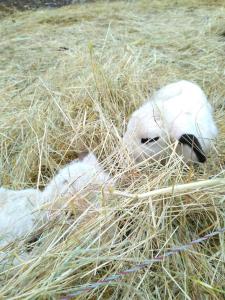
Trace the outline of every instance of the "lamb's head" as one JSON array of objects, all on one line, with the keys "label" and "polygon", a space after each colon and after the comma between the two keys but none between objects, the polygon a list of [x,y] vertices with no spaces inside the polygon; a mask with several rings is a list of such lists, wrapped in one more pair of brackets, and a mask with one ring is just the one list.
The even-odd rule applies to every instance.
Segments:
[{"label": "lamb's head", "polygon": [[197,162],[204,163],[206,160],[206,154],[212,147],[212,143],[217,134],[217,129],[212,116],[212,109],[204,93],[198,85],[185,81],[180,81],[168,85],[162,88],[151,97],[151,99],[132,114],[123,140],[129,151],[133,154],[134,158],[140,160],[147,157],[151,157],[157,160],[170,154],[172,149],[170,141],[178,143],[176,149],[176,153],[182,156],[185,162]]},{"label": "lamb's head", "polygon": [[124,143],[130,153],[136,161],[140,161],[146,158],[153,157],[151,158],[155,160],[159,160],[162,155],[164,156],[169,144],[170,139],[163,120],[163,115],[159,108],[155,106],[152,102],[148,102],[133,113],[128,123],[127,130],[123,138]]},{"label": "lamb's head", "polygon": [[112,177],[108,174],[110,173],[105,172],[102,166],[99,162],[95,155],[91,152],[85,156],[81,162],[84,166],[84,164],[89,167],[91,171],[90,174],[90,184],[93,185],[99,186],[107,188],[114,185],[114,181]]},{"label": "lamb's head", "polygon": [[53,201],[58,198],[71,198],[76,195],[81,195],[91,190],[93,191],[102,187],[107,188],[113,184],[111,177],[102,168],[94,154],[90,153],[85,157],[81,160],[75,160],[60,170],[56,176],[52,179],[43,192],[45,196],[45,201]]}]

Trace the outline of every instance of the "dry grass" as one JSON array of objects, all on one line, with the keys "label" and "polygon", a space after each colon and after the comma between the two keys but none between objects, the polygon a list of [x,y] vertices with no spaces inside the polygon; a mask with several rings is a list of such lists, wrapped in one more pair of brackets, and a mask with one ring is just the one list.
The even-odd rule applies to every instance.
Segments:
[{"label": "dry grass", "polygon": [[[18,13],[7,15],[1,20],[0,35],[0,99],[1,107],[0,132],[1,154],[0,158],[1,184],[7,187],[20,188],[35,186],[43,187],[57,168],[76,157],[77,153],[87,148],[93,150],[118,179],[117,189],[133,193],[141,193],[169,186],[175,183],[184,183],[206,179],[211,176],[224,177],[225,149],[224,101],[225,97],[224,69],[225,33],[225,8],[222,1],[144,1],[139,1],[85,4],[58,9]],[[225,226],[225,186],[189,190],[187,194],[157,195],[140,200],[115,195],[108,201],[99,194],[103,205],[97,217],[95,213],[84,222],[85,214],[74,220],[64,216],[51,222],[40,229],[41,237],[33,246],[29,259],[23,260],[24,254],[19,258],[20,253],[27,247],[26,241],[17,241],[4,250],[8,256],[8,262],[0,265],[0,299],[57,299],[70,292],[76,291],[78,285],[95,281],[153,256],[157,253],[189,241],[214,229]],[[125,158],[118,157],[118,149],[129,115],[141,103],[148,93],[167,83],[181,78],[195,81],[203,87],[216,111],[215,116],[220,132],[215,151],[204,166],[187,170],[176,156],[172,157],[166,166],[148,163],[136,166]],[[170,258],[162,263],[155,263],[151,269],[129,275],[118,281],[78,297],[80,299],[224,299],[225,287],[225,251],[224,234],[200,245],[196,245],[189,251]],[[15,267],[10,264],[10,259],[16,256],[21,263]],[[131,234],[125,237],[129,229]]]}]

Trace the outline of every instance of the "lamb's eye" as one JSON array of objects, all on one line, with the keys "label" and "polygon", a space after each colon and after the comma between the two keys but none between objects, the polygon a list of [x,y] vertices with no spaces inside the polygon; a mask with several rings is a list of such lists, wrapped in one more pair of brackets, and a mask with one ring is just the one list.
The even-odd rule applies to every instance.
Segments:
[{"label": "lamb's eye", "polygon": [[156,137],[152,139],[148,138],[143,138],[141,139],[141,143],[144,144],[151,143],[156,141],[160,138],[158,137]]}]

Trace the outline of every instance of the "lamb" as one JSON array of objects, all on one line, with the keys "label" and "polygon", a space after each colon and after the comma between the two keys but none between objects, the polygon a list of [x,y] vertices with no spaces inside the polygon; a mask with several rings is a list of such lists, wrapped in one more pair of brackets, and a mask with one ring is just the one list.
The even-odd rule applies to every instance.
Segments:
[{"label": "lamb", "polygon": [[96,157],[93,153],[90,153],[83,158],[84,159],[75,160],[63,168],[59,172],[49,183],[46,187],[43,192],[43,202],[51,202],[54,206],[58,199],[59,201],[62,197],[64,203],[66,199],[78,198],[81,203],[83,197],[87,193],[91,192],[92,198],[96,196],[96,192],[101,186],[104,189],[110,188],[113,184],[113,181],[109,174],[104,171],[102,167],[99,163]]},{"label": "lamb", "polygon": [[38,204],[41,200],[42,193],[38,190],[34,189],[15,190],[11,190],[3,188],[0,188],[0,246],[4,246],[18,237],[20,237],[32,231],[34,227],[35,221],[37,217],[39,204]]},{"label": "lamb", "polygon": [[[0,189],[0,246],[3,246],[16,239],[24,236],[29,233],[35,228],[37,223],[49,219],[48,206],[55,209],[55,203],[60,200],[60,205],[56,206],[60,210],[66,202],[68,200],[77,198],[78,200],[76,204],[78,208],[83,205],[82,195],[85,199],[85,195],[91,191],[94,201],[98,191],[101,187],[108,188],[113,185],[113,181],[109,174],[105,172],[93,153],[89,153],[83,160],[75,160],[61,169],[47,185],[43,191],[41,191],[34,189],[28,189],[17,191],[1,188]],[[80,209],[86,209],[89,203],[84,207]]]},{"label": "lamb", "polygon": [[212,112],[212,108],[202,90],[198,85],[188,81],[182,80],[177,82],[169,84],[157,91],[151,98],[132,114],[127,126],[127,130],[123,138],[124,143],[135,160],[139,161],[151,157],[156,160],[159,160],[167,154],[168,150],[172,148],[168,146],[171,142],[177,141],[178,144],[176,150],[178,154],[182,154],[184,162],[197,162],[204,163],[206,160],[206,155],[211,148],[214,140],[217,135],[217,128],[213,119]]}]

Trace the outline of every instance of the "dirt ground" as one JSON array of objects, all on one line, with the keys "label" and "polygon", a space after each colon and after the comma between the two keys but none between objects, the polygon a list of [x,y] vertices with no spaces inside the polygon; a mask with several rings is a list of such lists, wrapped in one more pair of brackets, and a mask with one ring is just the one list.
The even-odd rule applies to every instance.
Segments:
[{"label": "dirt ground", "polygon": [[20,10],[33,9],[39,8],[42,7],[48,7],[50,8],[59,7],[71,4],[72,2],[74,3],[78,2],[77,3],[83,2],[85,1],[76,0],[78,1],[68,0],[2,0],[1,3],[1,5],[12,8],[15,8]]}]

